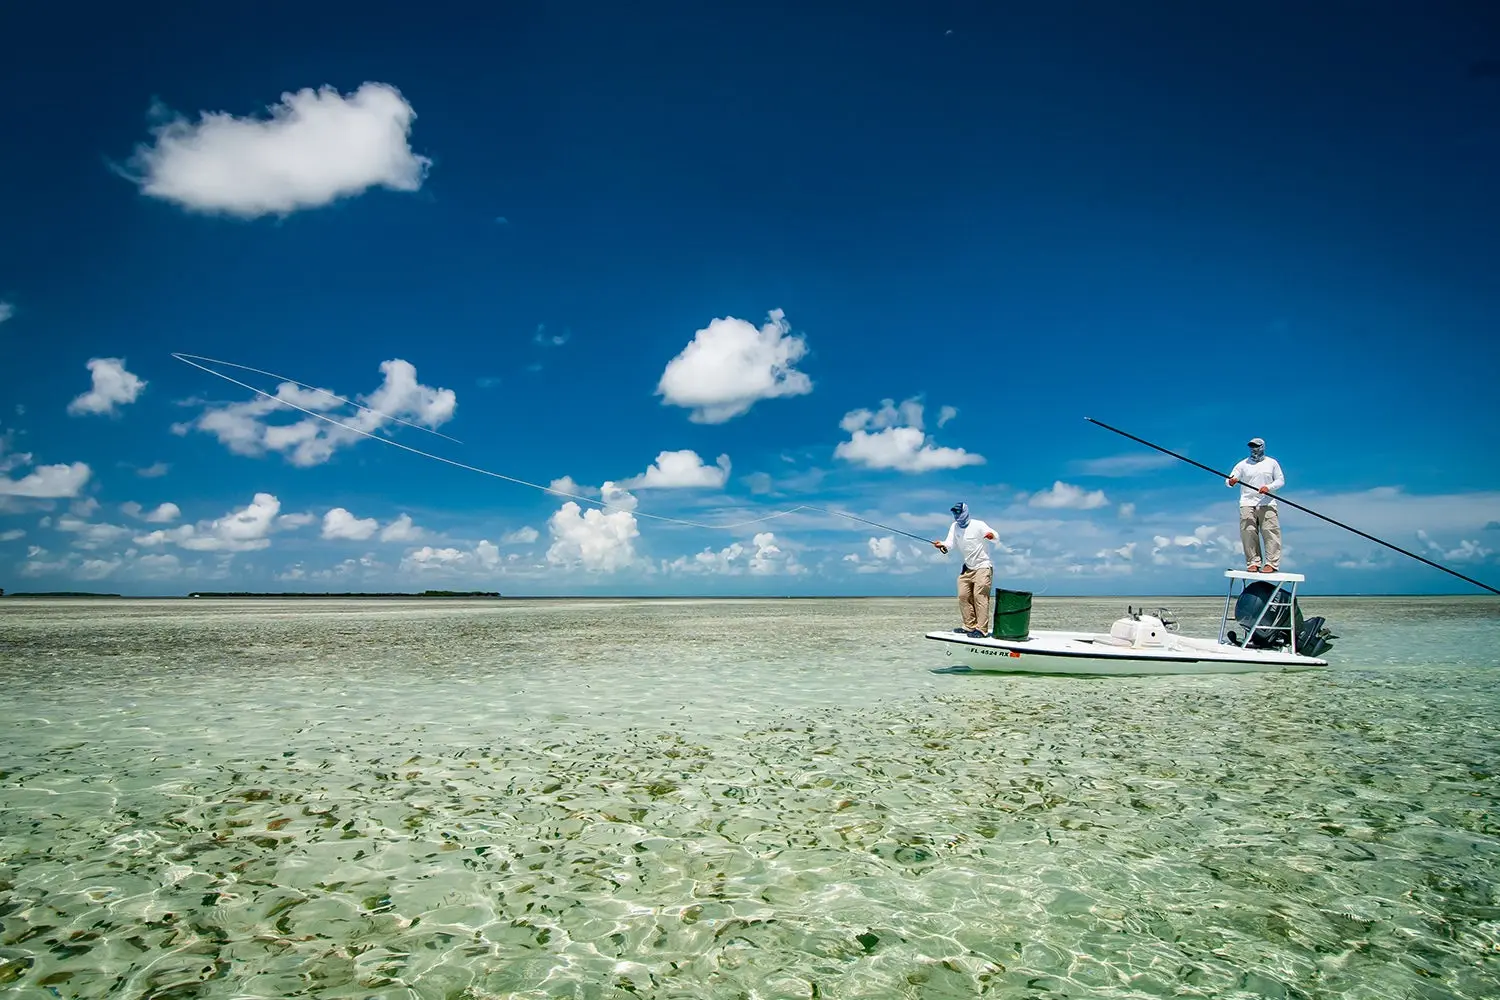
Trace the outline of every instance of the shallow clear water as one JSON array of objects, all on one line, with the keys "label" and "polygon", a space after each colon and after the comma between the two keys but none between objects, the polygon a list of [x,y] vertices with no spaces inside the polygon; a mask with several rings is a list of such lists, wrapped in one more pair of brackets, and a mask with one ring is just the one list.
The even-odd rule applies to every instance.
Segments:
[{"label": "shallow clear water", "polygon": [[[1499,605],[1487,599],[1314,599],[1304,602],[1338,632],[1330,670],[1306,674],[1096,679],[932,674],[944,657],[919,635],[956,617],[953,601],[0,601],[0,990],[28,997],[1039,997],[1246,997],[1475,998],[1500,996]],[[1123,600],[1040,598],[1033,627],[1100,628],[1123,611]],[[1165,602],[1191,634],[1213,634],[1223,600],[1174,598]]]}]

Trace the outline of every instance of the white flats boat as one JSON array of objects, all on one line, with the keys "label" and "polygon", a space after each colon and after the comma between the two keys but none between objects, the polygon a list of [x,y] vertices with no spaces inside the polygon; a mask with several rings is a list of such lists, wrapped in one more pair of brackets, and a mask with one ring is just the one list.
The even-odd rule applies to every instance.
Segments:
[{"label": "white flats boat", "polygon": [[[1321,617],[1304,620],[1296,598],[1296,585],[1306,580],[1302,574],[1227,570],[1229,585],[1217,640],[1180,635],[1165,611],[1148,612],[1131,608],[1104,633],[1029,630],[1030,593],[997,590],[994,637],[973,637],[961,631],[933,631],[924,637],[943,644],[953,672],[1038,673],[1104,675],[1185,674],[1299,671],[1326,667],[1329,663],[1320,656],[1330,648],[1333,637]],[[1235,582],[1242,584],[1236,601]]]}]

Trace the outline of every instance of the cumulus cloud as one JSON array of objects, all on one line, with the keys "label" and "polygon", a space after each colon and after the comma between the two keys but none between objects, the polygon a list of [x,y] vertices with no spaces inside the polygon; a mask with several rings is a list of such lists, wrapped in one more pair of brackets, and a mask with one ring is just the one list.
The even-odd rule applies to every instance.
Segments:
[{"label": "cumulus cloud", "polygon": [[455,547],[436,547],[429,545],[410,551],[401,563],[401,570],[409,572],[436,574],[479,573],[491,573],[499,567],[501,561],[498,546],[482,538],[472,550]]},{"label": "cumulus cloud", "polygon": [[1219,525],[1199,525],[1191,535],[1154,535],[1151,557],[1153,563],[1157,565],[1181,564],[1190,568],[1209,568],[1219,566],[1225,557],[1231,557],[1240,552],[1238,538],[1232,539],[1223,534]]},{"label": "cumulus cloud", "polygon": [[25,536],[26,532],[21,529],[10,529],[0,533],[0,542],[5,542],[17,540]]},{"label": "cumulus cloud", "polygon": [[598,491],[591,487],[580,484],[571,477],[566,475],[550,481],[548,489],[556,493],[571,496],[593,497]]},{"label": "cumulus cloud", "polygon": [[388,524],[380,533],[380,541],[385,542],[409,542],[422,538],[423,530],[415,525],[408,514],[402,513],[398,518]]},{"label": "cumulus cloud", "polygon": [[690,557],[683,556],[671,561],[662,560],[661,568],[664,573],[712,574],[736,576],[748,573],[752,575],[796,574],[804,571],[793,556],[781,550],[774,533],[763,532],[755,535],[748,544],[736,541],[721,549],[706,548]]},{"label": "cumulus cloud", "polygon": [[1426,530],[1420,529],[1415,533],[1430,552],[1442,560],[1452,562],[1481,562],[1493,554],[1493,550],[1474,540],[1460,539],[1456,547],[1446,548],[1430,537]]},{"label": "cumulus cloud", "polygon": [[683,449],[678,451],[661,451],[655,462],[640,475],[623,481],[619,484],[625,488],[721,488],[727,480],[731,466],[728,454],[721,454],[716,461],[716,466],[707,466],[694,450]]},{"label": "cumulus cloud", "polygon": [[940,408],[939,415],[937,422],[937,427],[941,429],[945,424],[955,418],[959,411],[954,407],[950,405],[945,405]]},{"label": "cumulus cloud", "polygon": [[67,405],[67,412],[71,415],[112,415],[117,412],[117,408],[135,401],[148,383],[124,368],[124,358],[92,358],[86,364],[91,373],[92,388],[76,397]]},{"label": "cumulus cloud", "polygon": [[1132,559],[1138,543],[1131,541],[1117,548],[1100,550],[1096,554],[1096,558],[1106,560],[1116,558],[1128,561]]},{"label": "cumulus cloud", "polygon": [[1032,495],[1028,500],[1029,506],[1046,509],[1063,509],[1086,510],[1094,509],[1108,505],[1109,501],[1102,490],[1088,491],[1081,487],[1056,480],[1051,488]]},{"label": "cumulus cloud", "polygon": [[923,428],[923,404],[913,397],[897,405],[890,399],[883,400],[879,410],[859,409],[846,413],[839,426],[852,437],[835,447],[834,456],[873,469],[890,469],[913,473],[983,464],[984,457],[961,448],[941,447],[934,444]]},{"label": "cumulus cloud", "polygon": [[[414,365],[399,358],[381,362],[382,382],[370,395],[355,397],[362,406],[350,414],[343,412],[348,405],[328,390],[304,390],[290,382],[280,384],[274,394],[242,402],[207,407],[194,421],[173,425],[174,433],[185,434],[194,429],[212,434],[232,452],[255,457],[270,452],[281,452],[294,466],[307,467],[326,463],[339,448],[357,443],[364,435],[375,434],[399,420],[433,429],[453,418],[457,396],[452,389],[437,389],[418,382]],[[338,424],[307,414],[291,423],[272,423],[269,417],[301,414],[303,410],[326,415]],[[287,403],[303,409],[297,410],[281,404]]]},{"label": "cumulus cloud", "polygon": [[178,114],[152,128],[154,143],[138,145],[130,164],[133,180],[144,194],[194,211],[223,214],[246,219],[320,207],[378,186],[408,192],[419,190],[431,161],[412,152],[408,136],[416,113],[395,87],[369,81],[347,96],[330,86],[283,94],[280,103],[269,106],[270,118],[238,117],[222,112],[204,112],[196,123]]},{"label": "cumulus cloud", "polygon": [[870,557],[881,560],[889,560],[895,557],[897,553],[897,548],[894,536],[884,536],[882,537],[872,537],[867,540],[867,545]]},{"label": "cumulus cloud", "polygon": [[3,323],[12,318],[15,312],[14,306],[10,302],[0,301],[0,323]]},{"label": "cumulus cloud", "polygon": [[549,519],[548,526],[552,540],[546,555],[549,564],[565,567],[580,567],[591,572],[612,573],[630,566],[637,560],[633,542],[639,535],[637,520],[632,512],[636,498],[606,482],[603,488],[603,498],[607,504],[613,500],[624,508],[607,512],[599,509],[583,509],[574,501],[565,502]]},{"label": "cumulus cloud", "polygon": [[63,515],[56,521],[56,530],[76,535],[74,546],[83,549],[95,549],[111,545],[129,536],[132,532],[129,528],[112,524],[90,522],[74,515]]},{"label": "cumulus cloud", "polygon": [[251,503],[243,508],[232,511],[217,519],[200,521],[196,524],[185,524],[173,529],[160,529],[134,537],[135,544],[147,547],[172,544],[194,551],[239,552],[263,549],[270,545],[269,535],[279,527],[277,516],[280,510],[280,500],[275,496],[264,492],[255,494]]},{"label": "cumulus cloud", "polygon": [[782,550],[773,532],[762,532],[753,536],[752,543],[754,550],[749,557],[748,568],[752,575],[771,575],[783,572],[793,574],[800,572],[802,568],[798,565],[794,556]]},{"label": "cumulus cloud", "polygon": [[519,545],[532,544],[540,538],[539,533],[535,528],[528,526],[523,527],[504,535],[501,540],[502,544]]},{"label": "cumulus cloud", "polygon": [[75,497],[91,477],[91,469],[87,464],[80,462],[39,466],[20,479],[9,478],[8,472],[12,469],[30,464],[30,455],[3,456],[12,462],[0,473],[0,496],[24,497],[38,499],[58,499]]},{"label": "cumulus cloud", "polygon": [[346,509],[341,507],[329,509],[325,514],[322,523],[321,538],[328,540],[338,539],[345,540],[366,540],[373,536],[378,528],[378,521],[374,518],[358,518]]},{"label": "cumulus cloud", "polygon": [[737,541],[719,550],[706,548],[690,557],[683,556],[671,561],[662,560],[662,571],[670,573],[706,573],[728,575],[735,575],[744,572],[742,557],[746,551],[746,547]]},{"label": "cumulus cloud", "polygon": [[1136,504],[1127,502],[1121,503],[1117,506],[1117,516],[1122,519],[1128,520],[1134,518],[1136,511]]},{"label": "cumulus cloud", "polygon": [[813,387],[810,378],[794,366],[808,352],[805,339],[793,335],[781,309],[771,310],[768,321],[758,329],[748,321],[730,317],[714,319],[707,327],[696,332],[694,339],[668,363],[655,390],[664,403],[691,409],[689,419],[695,423],[720,424],[747,412],[760,400],[811,393]]},{"label": "cumulus cloud", "polygon": [[163,476],[169,471],[170,467],[167,463],[161,462],[157,462],[151,465],[137,469],[137,475],[146,478],[157,478]]},{"label": "cumulus cloud", "polygon": [[131,500],[121,505],[121,510],[129,516],[150,523],[169,523],[181,517],[181,510],[175,503],[163,502],[151,511],[144,511],[143,506]]}]

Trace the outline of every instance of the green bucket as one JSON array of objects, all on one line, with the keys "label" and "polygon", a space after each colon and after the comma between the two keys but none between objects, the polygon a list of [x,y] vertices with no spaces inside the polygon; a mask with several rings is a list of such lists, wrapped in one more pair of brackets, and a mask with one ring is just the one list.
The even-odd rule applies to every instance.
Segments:
[{"label": "green bucket", "polygon": [[1019,640],[1029,637],[1029,623],[1033,596],[1031,592],[1009,590],[996,588],[994,592],[994,614],[993,637],[999,639]]}]

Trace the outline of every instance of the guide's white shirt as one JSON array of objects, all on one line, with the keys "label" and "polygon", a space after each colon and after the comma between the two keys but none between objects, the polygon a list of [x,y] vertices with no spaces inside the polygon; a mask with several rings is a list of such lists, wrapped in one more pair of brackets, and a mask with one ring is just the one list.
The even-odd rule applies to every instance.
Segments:
[{"label": "guide's white shirt", "polygon": [[1267,486],[1273,492],[1282,488],[1286,484],[1279,462],[1266,455],[1260,462],[1251,462],[1248,458],[1240,461],[1231,472],[1231,478],[1239,479],[1241,486],[1240,507],[1276,506],[1274,499],[1269,496],[1258,493],[1259,486]]},{"label": "guide's white shirt", "polygon": [[971,569],[980,569],[993,566],[988,552],[987,540],[983,537],[987,533],[994,533],[998,542],[998,532],[979,519],[971,517],[968,525],[964,530],[961,538],[956,540],[957,523],[952,523],[944,543],[946,548],[953,549],[956,541],[963,558],[963,563]]}]

